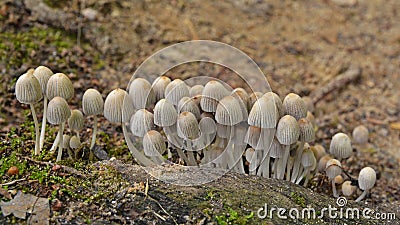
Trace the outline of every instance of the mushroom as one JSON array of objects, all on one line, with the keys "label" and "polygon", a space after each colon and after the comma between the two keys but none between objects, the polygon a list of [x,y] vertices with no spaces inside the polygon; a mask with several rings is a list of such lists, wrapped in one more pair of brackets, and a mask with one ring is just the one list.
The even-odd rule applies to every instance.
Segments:
[{"label": "mushroom", "polygon": [[331,160],[327,161],[325,170],[326,174],[331,182],[332,187],[333,195],[335,198],[339,197],[339,196],[336,189],[335,180],[334,178],[342,173],[342,169],[341,164],[338,160],[334,159],[329,159]]},{"label": "mushroom", "polygon": [[102,114],[104,110],[104,101],[101,95],[96,89],[91,88],[86,90],[83,96],[82,101],[82,105],[83,111],[86,116],[94,116],[93,123],[92,139],[91,140],[90,149],[94,148],[97,132],[97,128],[98,126],[97,121],[98,117],[97,116]]},{"label": "mushroom", "polygon": [[84,124],[84,118],[82,112],[79,110],[75,109],[71,111],[71,116],[69,117],[67,122],[69,127],[73,132],[74,130],[76,134],[79,138],[79,131],[83,128]]},{"label": "mushroom", "polygon": [[288,160],[290,149],[290,145],[296,143],[300,135],[300,130],[299,125],[297,121],[293,116],[289,115],[284,115],[279,121],[277,127],[276,136],[278,140],[281,144],[285,146],[284,150],[284,154],[282,158],[279,160],[281,162],[278,164],[277,171],[277,178],[279,179],[283,179],[285,173],[286,165]]},{"label": "mushroom", "polygon": [[229,95],[229,93],[227,89],[219,82],[214,80],[210,80],[205,86],[202,93],[202,97],[200,101],[200,105],[202,110],[206,112],[215,112],[217,108],[218,102],[224,97]]},{"label": "mushroom", "polygon": [[269,157],[266,158],[265,160],[266,160],[265,164],[266,166],[268,162],[268,166],[263,167],[263,170],[258,170],[263,172],[258,173],[258,175],[264,175],[262,176],[268,178],[270,177],[270,173],[269,171],[270,167],[269,162],[270,162],[270,158],[274,158],[274,162],[272,168],[273,173],[274,171],[274,178],[277,178],[277,168],[279,159],[283,157],[283,147],[275,137],[272,143],[270,150],[268,154]]},{"label": "mushroom", "polygon": [[153,113],[150,112],[145,109],[140,109],[133,115],[130,121],[130,128],[133,135],[139,137],[143,137],[146,133],[154,128],[154,117]]},{"label": "mushroom", "polygon": [[302,174],[297,176],[297,180],[294,182],[297,184],[299,184],[304,177],[305,179],[303,186],[306,187],[308,183],[309,179],[310,172],[316,167],[316,159],[311,149],[308,146],[302,153],[301,160],[301,164],[303,168],[304,169]]},{"label": "mushroom", "polygon": [[159,101],[161,99],[165,98],[165,89],[168,84],[171,83],[171,79],[165,76],[160,76],[154,80],[152,84],[152,88],[154,92],[156,99],[156,101]]},{"label": "mushroom", "polygon": [[263,95],[265,97],[272,97],[275,103],[278,113],[278,119],[285,115],[284,113],[283,104],[281,99],[276,93],[272,92],[268,92]]},{"label": "mushroom", "polygon": [[311,150],[313,151],[315,158],[316,156],[317,161],[318,161],[324,156],[327,154],[324,147],[322,145],[318,144],[317,144],[313,146],[312,145]]},{"label": "mushroom", "polygon": [[186,143],[187,148],[186,148],[188,156],[189,164],[190,166],[194,166],[197,165],[193,152],[192,142],[196,139],[200,137],[200,129],[197,120],[193,114],[189,112],[183,112],[178,116],[177,123],[177,130],[178,136],[184,139]]},{"label": "mushroom", "polygon": [[[300,130],[300,134],[299,139],[300,143],[296,151],[296,155],[294,159],[294,162],[292,175],[290,180],[294,183],[296,180],[299,174],[300,165],[303,152],[304,144],[310,142],[314,141],[315,137],[315,134],[314,129],[312,123],[305,118],[301,118],[298,122]],[[289,180],[289,178],[286,179]]]},{"label": "mushroom", "polygon": [[62,157],[63,141],[63,133],[65,124],[71,114],[71,111],[66,100],[62,97],[56,96],[50,100],[49,105],[48,103],[47,119],[49,123],[55,125],[59,125],[58,137],[59,136],[60,137],[59,144],[58,143],[59,148],[56,161],[60,161]]},{"label": "mushroom", "polygon": [[250,94],[248,100],[248,110],[249,112],[252,108],[255,102],[264,95],[262,92],[254,92]]},{"label": "mushroom", "polygon": [[346,181],[342,184],[341,189],[344,196],[349,196],[353,195],[353,194],[356,190],[356,186],[353,186],[351,183],[351,181]]},{"label": "mushroom", "polygon": [[163,137],[159,132],[154,130],[149,130],[143,137],[143,147],[145,155],[151,157],[158,164],[160,164],[164,162],[164,158],[161,156],[166,152],[167,148]]},{"label": "mushroom", "polygon": [[231,92],[231,96],[235,97],[239,104],[242,112],[243,121],[247,121],[248,117],[248,102],[249,96],[247,92],[242,88],[236,88]]},{"label": "mushroom", "polygon": [[178,103],[178,113],[184,112],[185,111],[193,113],[198,120],[200,119],[200,115],[201,113],[199,108],[193,99],[193,98],[188,97],[184,96],[186,97],[181,98],[179,102]]},{"label": "mushroom", "polygon": [[165,91],[165,99],[166,99],[175,106],[178,106],[179,101],[184,97],[189,97],[189,91],[188,87],[185,83],[185,82],[179,79],[176,79],[174,80],[166,86]]},{"label": "mushroom", "polygon": [[283,103],[283,109],[285,114],[293,116],[296,120],[298,120],[307,116],[307,109],[303,100],[299,95],[292,93],[290,93],[284,98]]},{"label": "mushroom", "polygon": [[78,157],[78,153],[77,148],[78,150],[81,146],[82,145],[80,140],[78,136],[75,135],[71,137],[69,141],[69,147],[74,150],[74,157],[76,158]]},{"label": "mushroom", "polygon": [[36,137],[35,142],[35,155],[40,155],[40,135],[39,126],[34,106],[34,104],[40,101],[43,97],[41,87],[39,82],[37,78],[33,74],[33,70],[29,70],[28,72],[20,76],[17,81],[15,87],[15,92],[17,100],[21,103],[28,104],[30,105],[30,107],[35,126],[35,133]]},{"label": "mushroom", "polygon": [[361,125],[355,127],[352,133],[352,136],[354,141],[359,144],[364,144],[368,142],[369,131],[368,130],[365,126]]},{"label": "mushroom", "polygon": [[47,111],[47,107],[48,99],[46,95],[46,90],[48,81],[53,74],[53,72],[48,68],[44,66],[39,66],[34,70],[33,74],[38,80],[40,84],[42,90],[43,98],[43,113],[42,124],[40,134],[40,140],[39,145],[40,151],[43,147],[45,134],[46,124],[47,116],[46,118]]},{"label": "mushroom", "polygon": [[108,94],[104,103],[104,117],[112,123],[117,123],[122,124],[123,133],[129,149],[132,155],[137,161],[140,165],[149,166],[155,164],[136,149],[128,135],[128,132],[126,128],[126,124],[129,123],[130,119],[134,112],[134,108],[133,103],[131,98],[126,91],[118,88]]},{"label": "mushroom", "polygon": [[70,135],[66,134],[64,134],[63,137],[63,148],[67,150],[68,154],[70,159],[73,159],[74,157],[71,151],[70,146],[70,139],[71,139]]},{"label": "mushroom", "polygon": [[347,158],[351,156],[352,154],[353,148],[352,150],[351,141],[350,139],[346,134],[342,133],[336,133],[332,138],[330,145],[330,154],[331,154],[336,158],[340,160],[341,159]]},{"label": "mushroom", "polygon": [[[46,95],[49,101],[50,100],[57,96],[64,98],[67,101],[73,97],[74,93],[74,89],[71,80],[65,74],[61,73],[56,73],[50,77],[47,83],[46,90]],[[50,151],[54,151],[57,147],[60,140],[60,136],[58,135],[57,135],[50,150]]]},{"label": "mushroom", "polygon": [[[257,148],[258,142],[260,138],[261,128],[256,126],[249,126],[245,137],[245,142],[249,144],[252,148]],[[261,157],[258,157],[257,155],[258,153],[252,155],[253,157],[249,162],[249,174],[252,175],[256,175],[256,171],[259,161],[261,161]]]},{"label": "mushroom", "polygon": [[129,85],[129,94],[133,102],[133,107],[137,110],[145,108],[155,103],[156,99],[156,96],[153,89],[152,90],[152,86],[146,79],[142,78],[135,78]]},{"label": "mushroom", "polygon": [[318,166],[317,168],[318,172],[322,172],[321,173],[325,171],[327,162],[331,159],[333,158],[329,155],[326,155],[322,157],[318,160]]},{"label": "mushroom", "polygon": [[194,97],[198,95],[201,95],[204,89],[204,86],[202,85],[195,85],[189,89],[189,95],[190,97]]},{"label": "mushroom", "polygon": [[201,143],[199,145],[205,149],[203,150],[204,156],[202,161],[202,164],[204,164],[211,161],[211,149],[208,148],[213,140],[214,140],[216,134],[217,128],[215,121],[212,118],[208,117],[203,117],[199,122],[199,126],[201,134],[201,138],[200,139]]},{"label": "mushroom", "polygon": [[370,189],[375,185],[376,179],[376,173],[374,169],[370,167],[364,167],[360,172],[358,178],[358,185],[361,190],[363,190],[363,193],[354,201],[358,202],[365,198],[365,197]]}]

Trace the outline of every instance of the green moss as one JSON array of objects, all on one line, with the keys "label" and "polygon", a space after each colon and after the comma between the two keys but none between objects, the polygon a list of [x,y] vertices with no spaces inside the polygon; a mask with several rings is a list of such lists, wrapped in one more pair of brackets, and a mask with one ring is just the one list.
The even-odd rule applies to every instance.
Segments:
[{"label": "green moss", "polygon": [[239,213],[231,208],[228,208],[228,213],[225,213],[221,215],[217,215],[215,218],[217,223],[221,225],[227,225],[232,224],[243,225],[248,223],[250,219],[254,217],[254,213],[252,211],[250,214],[246,215],[239,215]]},{"label": "green moss", "polygon": [[295,192],[291,192],[290,196],[293,201],[297,204],[303,208],[307,207],[306,206],[306,203],[305,198],[301,195]]}]

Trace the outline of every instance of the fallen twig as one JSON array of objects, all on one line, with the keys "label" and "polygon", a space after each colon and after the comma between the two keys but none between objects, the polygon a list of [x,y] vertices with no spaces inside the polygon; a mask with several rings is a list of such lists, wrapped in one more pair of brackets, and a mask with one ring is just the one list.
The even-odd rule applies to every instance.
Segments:
[{"label": "fallen twig", "polygon": [[18,154],[18,156],[24,159],[37,164],[47,166],[53,167],[55,165],[59,165],[61,169],[65,171],[66,172],[76,175],[81,177],[86,178],[86,175],[83,174],[79,171],[71,167],[70,167],[63,165],[53,163],[49,162],[44,162],[35,160],[31,158],[24,156]]},{"label": "fallen twig", "polygon": [[332,80],[321,88],[319,88],[315,90],[310,94],[310,98],[311,98],[313,103],[315,104],[317,103],[328,94],[333,91],[337,89],[341,88],[347,84],[357,79],[361,74],[361,68],[356,66],[351,66],[347,71],[337,76]]},{"label": "fallen twig", "polygon": [[22,179],[13,180],[13,181],[1,184],[0,183],[0,187],[5,186],[13,185],[14,184],[18,182],[26,180],[26,178],[20,178]]}]

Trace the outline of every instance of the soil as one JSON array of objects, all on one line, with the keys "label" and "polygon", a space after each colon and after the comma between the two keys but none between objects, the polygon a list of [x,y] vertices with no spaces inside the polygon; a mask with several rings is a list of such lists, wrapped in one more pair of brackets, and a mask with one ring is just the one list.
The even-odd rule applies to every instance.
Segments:
[{"label": "soil", "polygon": [[[272,90],[282,97],[291,92],[312,97],[327,84],[350,68],[357,68],[362,72],[356,79],[315,100],[314,113],[318,129],[315,142],[328,149],[331,138],[337,132],[351,133],[354,127],[363,124],[370,132],[368,145],[354,145],[354,155],[342,163],[346,171],[356,178],[362,167],[369,166],[377,171],[378,181],[363,205],[348,201],[351,206],[372,208],[380,212],[394,212],[400,219],[400,166],[400,93],[400,2],[396,0],[376,0],[258,1],[252,0],[230,1],[146,1],[82,0],[60,1],[7,0],[0,2],[0,135],[2,168],[6,160],[21,167],[18,175],[1,174],[1,184],[18,179],[25,179],[2,188],[13,196],[20,190],[51,200],[51,222],[57,224],[80,224],[84,223],[103,224],[220,224],[234,217],[228,224],[246,223],[259,224],[313,224],[332,223],[365,224],[400,223],[398,219],[390,221],[322,220],[287,221],[276,218],[260,220],[254,212],[265,203],[278,206],[303,208],[307,205],[318,208],[335,203],[325,176],[319,173],[307,188],[281,181],[229,173],[218,180],[208,184],[192,187],[173,186],[156,180],[135,165],[126,147],[120,126],[108,123],[104,118],[100,118],[98,147],[117,159],[97,162],[87,160],[87,146],[81,149],[82,157],[77,163],[66,159],[61,163],[84,173],[85,179],[71,171],[61,171],[37,162],[55,161],[55,156],[47,153],[39,157],[32,156],[32,121],[28,106],[20,104],[15,98],[14,87],[16,79],[29,68],[45,65],[55,72],[63,72],[72,79],[76,96],[69,102],[72,108],[80,109],[83,92],[90,87],[98,89],[104,97],[115,88],[126,88],[133,73],[144,60],[160,49],[187,40],[215,40],[234,46],[250,56],[266,75]],[[242,87],[241,80],[236,78],[230,70],[206,63],[191,63],[174,68],[166,74],[173,78],[186,78],[199,75],[210,75],[226,81],[233,87]],[[12,216],[4,217],[0,215],[1,224],[27,222]],[[57,128],[49,126],[49,135],[46,139],[45,148],[50,148]],[[90,140],[92,117],[81,135],[82,140]],[[42,105],[36,104],[40,116]],[[15,160],[9,159],[16,151]],[[7,198],[6,194],[2,194],[4,202]]]}]

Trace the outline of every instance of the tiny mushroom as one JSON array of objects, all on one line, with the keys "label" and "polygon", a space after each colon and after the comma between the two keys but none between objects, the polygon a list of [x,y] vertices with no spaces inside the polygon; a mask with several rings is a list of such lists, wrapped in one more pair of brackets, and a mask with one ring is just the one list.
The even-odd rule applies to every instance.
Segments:
[{"label": "tiny mushroom", "polygon": [[376,173],[374,169],[370,167],[364,167],[360,172],[358,178],[358,185],[361,190],[363,190],[363,193],[354,201],[358,202],[365,198],[365,197],[370,189],[375,185],[376,179]]},{"label": "tiny mushroom", "polygon": [[351,196],[356,190],[356,186],[353,186],[351,183],[351,181],[347,181],[343,182],[343,183],[341,187],[342,192],[344,196]]},{"label": "tiny mushroom", "polygon": [[161,99],[165,98],[165,89],[168,84],[171,83],[171,79],[169,77],[165,76],[160,76],[153,81],[152,86],[154,93],[156,97],[156,101],[158,101]]},{"label": "tiny mushroom", "polygon": [[154,130],[149,130],[143,137],[143,148],[145,155],[151,157],[157,164],[161,164],[164,160],[162,156],[167,150],[167,149],[164,138],[163,137],[159,132]]},{"label": "tiny mushroom", "polygon": [[356,127],[355,127],[352,133],[352,136],[354,141],[359,144],[364,144],[368,142],[369,131],[368,130],[364,125],[360,125]]},{"label": "tiny mushroom", "polygon": [[81,111],[77,109],[75,109],[71,111],[71,116],[69,117],[67,122],[69,127],[73,132],[74,130],[76,134],[79,138],[79,132],[84,126],[84,119],[83,115]]},{"label": "tiny mushroom", "polygon": [[97,131],[97,116],[102,114],[104,110],[104,101],[101,95],[96,89],[91,88],[86,90],[83,96],[82,101],[82,105],[83,111],[86,116],[89,116],[94,115],[92,138],[90,146],[90,149],[94,148]]},{"label": "tiny mushroom", "polygon": [[156,99],[156,96],[153,89],[151,84],[146,79],[142,78],[135,78],[129,85],[129,94],[132,99],[134,108],[137,110],[145,108],[155,103]]},{"label": "tiny mushroom", "polygon": [[333,194],[333,196],[337,198],[339,196],[336,189],[335,180],[334,178],[339,175],[341,175],[342,171],[341,163],[338,160],[334,159],[330,159],[326,164],[326,166],[325,171],[327,176],[331,182]]},{"label": "tiny mushroom", "polygon": [[330,154],[331,154],[336,158],[340,160],[340,159],[349,158],[352,154],[353,148],[352,150],[351,141],[350,139],[346,134],[342,133],[336,133],[332,138],[332,140],[330,146]]}]

